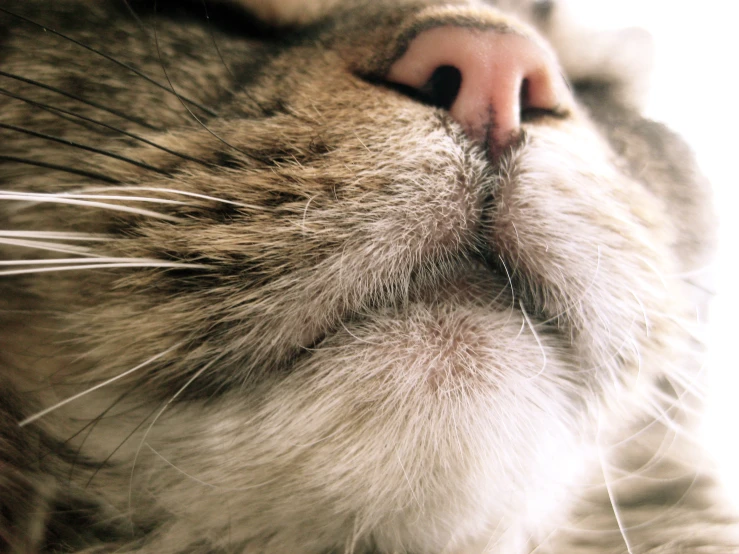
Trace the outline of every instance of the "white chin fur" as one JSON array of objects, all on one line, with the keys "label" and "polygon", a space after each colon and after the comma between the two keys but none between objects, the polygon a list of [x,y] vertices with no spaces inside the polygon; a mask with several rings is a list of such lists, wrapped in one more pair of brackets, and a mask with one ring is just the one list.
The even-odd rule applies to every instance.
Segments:
[{"label": "white chin fur", "polygon": [[[211,413],[184,409],[171,429],[189,428],[190,440],[206,445],[195,458],[191,451],[180,451],[170,435],[151,439],[152,447],[194,479],[183,479],[172,468],[152,457],[148,483],[165,482],[158,499],[180,512],[185,510],[206,529],[228,528],[235,543],[241,532],[272,537],[269,552],[319,552],[342,547],[353,537],[360,553],[363,545],[373,544],[383,552],[516,553],[532,534],[545,533],[564,504],[573,483],[580,479],[586,429],[568,390],[566,353],[543,337],[539,344],[516,310],[492,312],[481,307],[447,304],[440,307],[418,305],[405,314],[384,314],[336,334],[293,374],[273,386],[263,402],[253,403],[246,397],[233,398],[232,410],[222,406]],[[309,529],[323,541],[307,546],[301,530]],[[437,341],[448,339],[450,349],[440,356]],[[228,514],[219,508],[228,495]],[[542,350],[549,360],[542,373]],[[210,491],[202,483],[218,487]]]}]

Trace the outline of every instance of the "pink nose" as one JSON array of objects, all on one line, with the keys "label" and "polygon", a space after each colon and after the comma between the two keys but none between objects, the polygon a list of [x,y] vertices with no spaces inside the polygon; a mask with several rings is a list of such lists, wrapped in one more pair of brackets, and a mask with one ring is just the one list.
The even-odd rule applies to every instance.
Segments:
[{"label": "pink nose", "polygon": [[443,26],[424,31],[414,38],[405,52],[392,66],[387,77],[389,81],[422,91],[430,86],[450,86],[434,81],[438,75],[444,75],[443,69],[456,68],[461,79],[458,90],[448,106],[450,114],[465,130],[472,139],[485,142],[489,140],[491,148],[499,148],[507,144],[519,134],[522,113],[535,110],[558,111],[568,92],[553,55],[530,39],[514,33],[454,26]]}]

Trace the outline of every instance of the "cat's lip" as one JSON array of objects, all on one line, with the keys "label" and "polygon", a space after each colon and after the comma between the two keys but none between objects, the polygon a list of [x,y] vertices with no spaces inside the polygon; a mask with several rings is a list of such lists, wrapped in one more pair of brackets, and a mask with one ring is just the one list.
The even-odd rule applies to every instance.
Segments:
[{"label": "cat's lip", "polygon": [[361,309],[337,313],[333,319],[324,326],[304,328],[298,341],[299,351],[291,362],[298,363],[302,357],[316,351],[329,342],[333,336],[343,333],[352,325],[362,325],[390,313],[395,313],[402,318],[402,313],[414,306],[434,310],[466,306],[475,306],[489,313],[527,313],[531,319],[539,319],[544,316],[530,306],[525,306],[519,285],[502,266],[482,255],[460,255],[453,267],[445,272],[437,268],[429,268],[421,272],[401,297],[386,298],[384,302],[370,302]]},{"label": "cat's lip", "polygon": [[359,366],[369,374],[387,371],[388,367],[436,393],[445,394],[459,387],[470,387],[478,394],[497,396],[501,387],[508,388],[511,381],[533,379],[550,370],[547,364],[556,359],[556,367],[565,362],[559,357],[571,347],[569,340],[555,326],[550,328],[544,316],[527,309],[508,278],[490,270],[487,264],[480,260],[469,260],[454,273],[433,286],[420,286],[402,303],[376,307],[335,321],[331,328],[305,340],[310,340],[291,361],[291,372],[315,371],[318,364],[335,365],[338,361],[357,356],[366,356],[366,367]]}]

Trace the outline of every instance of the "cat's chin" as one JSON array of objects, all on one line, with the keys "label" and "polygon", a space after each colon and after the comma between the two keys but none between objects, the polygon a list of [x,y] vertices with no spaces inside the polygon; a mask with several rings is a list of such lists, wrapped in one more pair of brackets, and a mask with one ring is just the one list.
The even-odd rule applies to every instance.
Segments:
[{"label": "cat's chin", "polygon": [[[382,552],[519,553],[531,536],[555,526],[574,485],[581,479],[596,428],[586,407],[594,401],[582,382],[593,375],[577,371],[568,341],[520,306],[507,278],[484,264],[470,260],[442,280],[419,288],[406,302],[369,311],[363,317],[346,320],[285,374],[264,380],[255,390],[241,389],[226,393],[214,404],[197,402],[172,407],[170,415],[153,428],[139,464],[149,487],[167,487],[160,501],[174,503],[168,509],[199,514],[221,514],[224,493],[229,492],[229,510],[223,521],[208,522],[252,534],[233,537],[234,542],[303,529],[322,529],[327,540],[310,553],[341,547],[354,532]],[[289,535],[279,540],[300,550],[305,537]],[[206,444],[196,455],[179,444]]]},{"label": "cat's chin", "polygon": [[[566,342],[537,324],[501,290],[498,277],[485,269],[471,270],[430,295],[349,323],[330,336],[284,378],[271,383],[258,402],[233,396],[233,409],[221,407],[211,415],[195,408],[189,429],[209,445],[210,459],[201,458],[198,470],[184,457],[184,471],[219,488],[240,491],[229,511],[252,521],[316,524],[317,514],[348,514],[352,525],[374,529],[370,536],[381,552],[517,552],[535,530],[547,529],[566,501],[571,485],[580,478],[594,426],[586,414],[587,393],[579,388]],[[246,463],[244,471],[217,471],[225,456]],[[346,520],[317,522],[323,528],[348,525]],[[228,476],[228,482],[214,482],[211,476]],[[196,502],[218,502],[206,494]],[[269,514],[254,511],[268,505]]]},{"label": "cat's chin", "polygon": [[[572,453],[584,450],[583,438],[592,434],[592,422],[586,421],[587,392],[579,389],[568,343],[523,311],[505,281],[485,268],[470,266],[466,274],[405,305],[375,312],[372,316],[346,324],[320,346],[289,378],[275,386],[273,417],[283,416],[290,405],[295,436],[271,440],[282,448],[311,445],[300,465],[306,491],[320,486],[323,494],[341,494],[332,500],[349,512],[374,519],[375,539],[382,551],[441,552],[478,552],[471,545],[521,540],[519,534],[543,528],[542,522],[554,520],[552,512],[560,508],[586,456]],[[323,474],[321,460],[332,460],[331,477]]]}]

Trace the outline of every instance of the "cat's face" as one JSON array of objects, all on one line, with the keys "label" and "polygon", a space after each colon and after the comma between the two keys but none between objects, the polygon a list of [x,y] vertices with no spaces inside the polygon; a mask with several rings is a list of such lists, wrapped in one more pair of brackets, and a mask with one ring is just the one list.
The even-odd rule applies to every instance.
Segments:
[{"label": "cat's face", "polygon": [[[328,2],[296,7],[290,2],[246,2],[245,6],[173,2],[65,2],[13,2],[0,16],[2,88],[0,106],[2,258],[14,261],[0,270],[8,382],[30,399],[20,419],[104,383],[31,423],[85,458],[69,472],[124,530],[105,532],[122,543],[134,537],[158,552],[236,546],[249,552],[320,552],[351,547],[391,552],[515,551],[553,528],[575,482],[587,472],[600,438],[624,425],[663,374],[680,373],[689,341],[676,321],[691,314],[681,273],[700,264],[708,235],[705,193],[682,143],[661,126],[644,120],[630,100],[628,79],[601,66],[588,72],[577,66],[577,52],[558,53],[529,23],[552,33],[556,18],[543,2],[517,5],[519,17],[479,2]],[[502,65],[524,49],[541,64],[526,74],[528,90],[513,92],[513,123],[502,123],[507,99],[463,112],[459,106],[477,74],[454,49],[499,41],[510,50]],[[429,35],[421,55],[440,47],[438,67],[461,65],[435,81],[409,77],[401,62]],[[540,107],[528,101],[540,93],[556,99]],[[568,87],[561,71],[577,77]],[[535,84],[541,68],[547,84]]]}]

